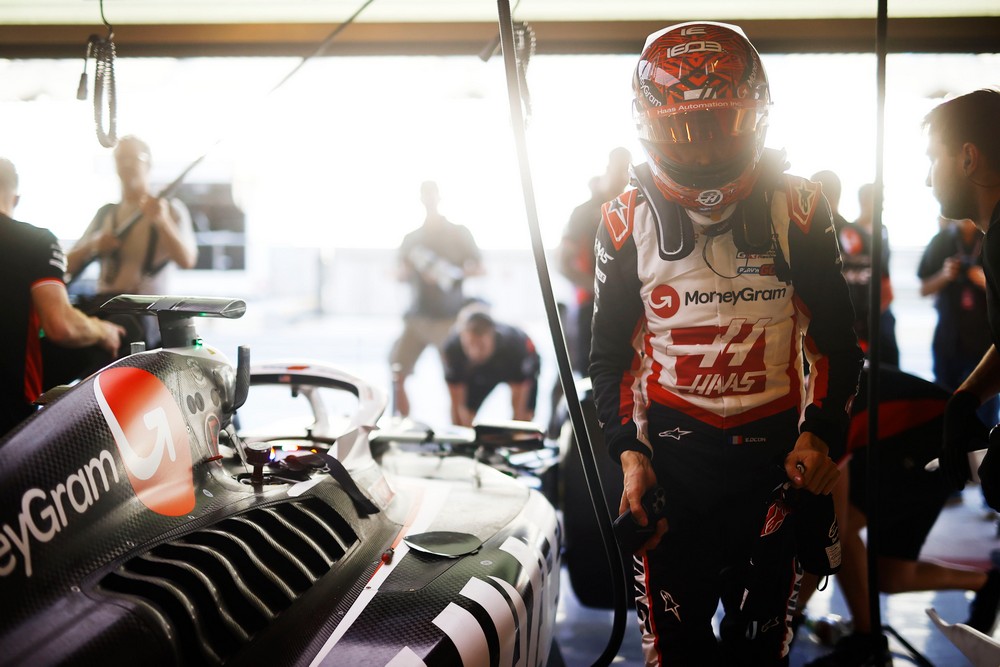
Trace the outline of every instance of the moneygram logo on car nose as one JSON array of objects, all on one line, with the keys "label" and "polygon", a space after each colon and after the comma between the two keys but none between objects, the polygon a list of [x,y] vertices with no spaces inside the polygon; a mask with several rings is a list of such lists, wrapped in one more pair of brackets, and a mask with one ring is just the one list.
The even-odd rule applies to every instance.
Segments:
[{"label": "moneygram logo on car nose", "polygon": [[156,376],[138,368],[113,368],[103,372],[94,380],[94,392],[103,415],[113,435],[135,494],[146,507],[160,515],[179,516],[190,512],[195,505],[190,446],[184,419],[169,390]]},{"label": "moneygram logo on car nose", "polygon": [[650,308],[661,318],[666,319],[671,317],[676,314],[680,306],[680,297],[676,290],[668,285],[662,284],[655,287],[652,292],[650,298]]}]

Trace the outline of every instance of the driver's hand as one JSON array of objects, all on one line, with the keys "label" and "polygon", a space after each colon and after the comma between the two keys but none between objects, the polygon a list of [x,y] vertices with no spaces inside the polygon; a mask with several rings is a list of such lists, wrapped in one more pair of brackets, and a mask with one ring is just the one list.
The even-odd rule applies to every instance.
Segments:
[{"label": "driver's hand", "polygon": [[[656,485],[657,479],[650,460],[646,455],[635,451],[626,451],[621,454],[620,459],[623,471],[624,489],[619,508],[619,515],[630,509],[633,516],[640,526],[647,526],[649,520],[642,506],[642,498],[646,491]],[[667,530],[667,521],[664,517],[657,522],[656,533],[639,549],[638,553],[655,548]]]},{"label": "driver's hand", "polygon": [[785,458],[785,470],[788,477],[796,488],[803,488],[814,494],[830,494],[841,472],[836,464],[828,455],[828,447],[824,441],[809,431],[800,434],[792,451]]}]

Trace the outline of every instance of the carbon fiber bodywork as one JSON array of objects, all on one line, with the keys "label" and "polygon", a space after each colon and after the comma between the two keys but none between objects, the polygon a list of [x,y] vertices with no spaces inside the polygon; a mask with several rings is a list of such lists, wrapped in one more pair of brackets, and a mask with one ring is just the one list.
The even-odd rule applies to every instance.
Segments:
[{"label": "carbon fiber bodywork", "polygon": [[[554,509],[540,494],[470,459],[443,459],[428,467],[420,458],[390,450],[379,465],[371,458],[367,438],[384,406],[379,393],[355,378],[325,368],[317,374],[356,394],[367,413],[347,434],[327,434],[354,483],[379,511],[360,513],[356,499],[322,467],[284,482],[270,476],[253,485],[240,458],[228,446],[233,370],[225,356],[201,344],[132,355],[91,376],[34,415],[0,444],[0,664],[142,664],[540,665],[549,657],[557,603],[561,533]],[[410,549],[405,537],[426,531],[450,531],[476,537],[482,547],[451,559]],[[293,382],[302,365],[277,367],[277,376]]]}]

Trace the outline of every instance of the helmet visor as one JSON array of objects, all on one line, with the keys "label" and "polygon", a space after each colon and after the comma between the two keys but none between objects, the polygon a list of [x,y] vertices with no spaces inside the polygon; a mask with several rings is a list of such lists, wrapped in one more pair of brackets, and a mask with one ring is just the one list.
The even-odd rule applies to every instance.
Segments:
[{"label": "helmet visor", "polygon": [[640,112],[638,120],[639,136],[646,148],[675,182],[691,187],[708,188],[719,187],[738,176],[755,157],[762,126],[766,121],[766,110],[758,107],[733,107],[730,102],[724,107],[665,113],[663,106]]},{"label": "helmet visor", "polygon": [[727,137],[754,135],[766,115],[766,107],[754,102],[744,105],[724,100],[687,104],[677,107],[654,107],[646,109],[636,109],[636,120],[640,138],[648,141],[678,143],[697,143]]}]

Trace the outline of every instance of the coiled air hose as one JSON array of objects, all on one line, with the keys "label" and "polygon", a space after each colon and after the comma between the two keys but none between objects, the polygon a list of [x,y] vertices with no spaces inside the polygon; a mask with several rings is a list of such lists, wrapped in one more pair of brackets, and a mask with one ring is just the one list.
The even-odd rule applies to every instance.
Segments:
[{"label": "coiled air hose", "polygon": [[[102,38],[96,35],[91,35],[88,40],[83,69],[78,87],[77,98],[82,101],[87,98],[87,62],[92,56],[95,61],[95,75],[93,107],[97,138],[102,147],[111,148],[117,144],[117,125],[116,88],[114,72],[114,63],[116,55],[113,28],[104,17],[103,0],[100,3],[101,18],[108,31],[107,38]],[[107,102],[107,129],[105,129],[105,98]]]}]

